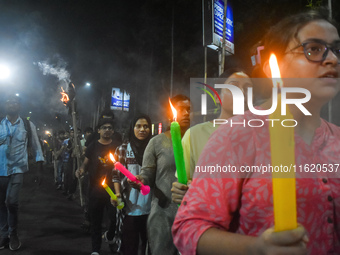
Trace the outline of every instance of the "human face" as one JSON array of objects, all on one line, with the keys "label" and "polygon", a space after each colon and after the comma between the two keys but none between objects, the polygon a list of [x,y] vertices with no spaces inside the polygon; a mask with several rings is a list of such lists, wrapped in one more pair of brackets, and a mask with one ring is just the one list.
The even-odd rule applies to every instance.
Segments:
[{"label": "human face", "polygon": [[143,119],[138,119],[136,123],[135,124],[134,129],[134,133],[137,139],[142,140],[146,139],[149,136],[150,132],[150,127],[146,119],[142,118]]},{"label": "human face", "polygon": [[[241,89],[244,95],[248,94],[247,93],[248,87],[252,87],[252,82],[249,77],[245,73],[241,72],[236,72],[238,73],[233,73],[225,82],[225,84],[228,84],[236,86]],[[231,93],[230,90],[226,88],[222,88],[221,91],[222,111],[224,111],[230,114],[232,114],[233,110],[233,98]],[[246,99],[247,97],[245,96],[245,102],[246,104]]]},{"label": "human face", "polygon": [[189,100],[184,100],[186,101],[178,101],[174,107],[176,108],[177,112],[177,120],[181,127],[186,128],[188,128],[190,125],[190,119],[191,105]]},{"label": "human face", "polygon": [[99,129],[98,132],[100,134],[100,138],[106,139],[110,139],[113,133],[113,128],[111,124],[106,124],[102,125]]},{"label": "human face", "polygon": [[15,99],[14,97],[12,98],[11,98],[6,101],[5,108],[7,114],[10,115],[17,115],[19,113],[20,109],[20,103],[18,99]]},{"label": "human face", "polygon": [[328,45],[331,45],[335,42],[340,40],[338,32],[336,28],[325,20],[318,20],[316,21],[310,22],[300,29],[297,35],[297,39],[292,39],[288,45],[286,53],[279,64],[282,77],[287,78],[312,78],[303,83],[303,80],[299,79],[299,86],[308,89],[311,93],[312,97],[311,102],[319,102],[323,104],[328,101],[338,93],[340,87],[339,84],[339,79],[340,67],[337,56],[330,50],[329,50],[327,55],[323,61],[317,62],[309,61],[303,52],[303,46],[292,51],[288,51],[291,49],[302,43],[312,40],[320,40],[324,42]]},{"label": "human face", "polygon": [[86,132],[85,135],[85,139],[89,139],[87,138],[93,133],[91,132]]}]

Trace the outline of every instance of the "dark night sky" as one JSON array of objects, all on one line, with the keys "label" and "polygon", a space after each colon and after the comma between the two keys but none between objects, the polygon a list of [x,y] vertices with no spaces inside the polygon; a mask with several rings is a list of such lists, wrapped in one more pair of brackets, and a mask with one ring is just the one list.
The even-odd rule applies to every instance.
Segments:
[{"label": "dark night sky", "polygon": [[[1,101],[8,91],[20,93],[25,99],[22,115],[27,116],[29,111],[33,112],[32,119],[40,128],[45,123],[56,126],[55,113],[61,113],[63,124],[68,117],[65,108],[59,100],[60,85],[56,77],[44,75],[37,65],[38,62],[46,61],[51,65],[63,67],[70,73],[72,82],[76,85],[79,110],[83,128],[90,124],[90,114],[94,110],[100,95],[109,100],[111,87],[119,87],[131,92],[131,108],[130,115],[116,114],[121,126],[125,126],[129,116],[139,111],[150,114],[154,121],[163,120],[161,108],[169,95],[170,85],[172,12],[174,15],[174,94],[183,92],[188,94],[190,78],[203,76],[202,18],[200,0],[177,0],[171,1],[151,0],[109,1],[61,0],[55,1],[39,0],[0,0],[0,63],[6,63],[11,67],[12,75],[8,81],[0,81]],[[226,58],[226,67],[240,64],[250,71],[249,48],[259,40],[268,26],[286,15],[306,8],[308,0],[233,0],[235,44],[236,56]],[[217,53],[209,50],[208,54],[209,78],[217,75]],[[338,19],[337,12],[340,8],[339,1],[333,1],[334,18]],[[91,88],[84,88],[86,81],[92,84]]]}]

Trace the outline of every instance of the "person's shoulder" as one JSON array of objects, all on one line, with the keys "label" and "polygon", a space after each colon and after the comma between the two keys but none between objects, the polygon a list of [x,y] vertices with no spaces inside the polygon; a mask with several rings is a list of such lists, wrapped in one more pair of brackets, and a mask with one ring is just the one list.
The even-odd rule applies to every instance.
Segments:
[{"label": "person's shoulder", "polygon": [[160,133],[162,134],[159,134],[155,136],[150,139],[149,144],[150,142],[154,143],[157,143],[163,140],[168,139],[167,135],[164,133]]},{"label": "person's shoulder", "polygon": [[264,120],[268,117],[264,116],[258,116],[254,114],[249,111],[246,111],[244,115],[237,115],[225,120],[224,121],[219,123],[219,126],[215,132],[216,133],[226,133],[229,135],[242,135],[250,133],[254,130],[251,126],[248,125],[249,120],[256,119],[263,122],[263,127],[265,123],[265,121]]},{"label": "person's shoulder", "polygon": [[323,119],[321,119],[322,123],[321,128],[322,126],[324,130],[330,132],[331,135],[336,137],[339,138],[340,138],[340,127]]},{"label": "person's shoulder", "polygon": [[95,140],[96,141],[94,141],[91,143],[89,145],[86,150],[87,151],[92,151],[96,145],[96,143],[100,143],[99,142]]},{"label": "person's shoulder", "polygon": [[209,121],[206,122],[200,123],[193,126],[188,129],[192,134],[197,133],[204,132],[216,129],[218,128],[215,128],[213,123]]}]

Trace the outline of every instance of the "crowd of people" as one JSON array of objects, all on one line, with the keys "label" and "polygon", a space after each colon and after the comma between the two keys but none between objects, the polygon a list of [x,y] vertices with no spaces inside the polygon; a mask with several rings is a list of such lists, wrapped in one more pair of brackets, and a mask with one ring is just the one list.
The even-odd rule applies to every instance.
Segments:
[{"label": "crowd of people", "polygon": [[[84,212],[84,225],[91,231],[92,255],[100,255],[102,240],[108,243],[112,252],[126,255],[151,254],[155,255],[198,254],[340,254],[340,230],[338,226],[340,211],[340,179],[327,175],[296,179],[297,212],[298,228],[278,232],[274,230],[272,179],[268,176],[217,173],[195,172],[195,166],[232,165],[236,167],[267,164],[271,164],[269,124],[259,129],[241,126],[215,125],[210,121],[190,127],[192,104],[190,98],[184,95],[176,95],[170,99],[177,111],[177,120],[180,126],[186,172],[189,182],[185,184],[179,183],[176,176],[176,167],[170,130],[152,137],[150,116],[139,114],[132,119],[125,140],[114,129],[115,120],[111,110],[102,113],[95,130],[86,127],[84,139],[75,135],[71,129],[67,138],[64,131],[59,131],[51,146],[45,147],[45,160],[54,163],[56,189],[61,190],[68,199],[74,200],[78,183]],[[295,156],[297,165],[312,164],[338,164],[340,152],[340,128],[320,118],[321,108],[339,92],[340,56],[340,38],[335,24],[320,11],[310,11],[286,18],[271,28],[262,41],[264,49],[261,55],[262,62],[250,76],[242,68],[234,68],[226,71],[220,77],[225,84],[231,84],[239,88],[244,94],[255,85],[252,78],[270,78],[269,55],[274,52],[277,57],[282,78],[299,78],[299,86],[310,91],[311,99],[304,105],[312,115],[304,115],[296,105],[289,105],[290,111],[299,124],[295,127]],[[34,124],[19,117],[20,99],[12,95],[6,102],[6,116],[0,123],[0,250],[8,246],[12,250],[20,249],[21,244],[18,234],[18,197],[24,174],[28,169],[28,155],[30,150],[41,168],[44,158]],[[258,116],[248,110],[243,116],[233,116],[233,96],[229,89],[223,88],[218,91],[221,101],[221,111],[218,118],[238,122],[251,119],[266,120],[269,116]],[[151,190],[147,195],[140,193],[141,184],[130,180],[115,168],[114,162],[110,158],[110,153],[143,184],[150,186]],[[271,108],[273,102],[270,98],[256,107],[263,110]],[[102,186],[103,181],[113,190],[117,199],[111,198]],[[105,209],[110,222],[106,229],[101,229]],[[117,209],[118,199],[125,203],[124,209]],[[292,93],[288,99],[299,99],[299,94]],[[169,112],[169,120],[173,119]]]}]

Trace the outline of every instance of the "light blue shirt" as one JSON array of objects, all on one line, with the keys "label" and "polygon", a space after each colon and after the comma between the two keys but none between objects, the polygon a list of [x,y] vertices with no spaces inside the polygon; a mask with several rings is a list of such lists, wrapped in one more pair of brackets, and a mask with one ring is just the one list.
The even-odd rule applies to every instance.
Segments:
[{"label": "light blue shirt", "polygon": [[[0,126],[0,176],[8,176],[14,174],[28,172],[28,155],[27,151],[28,135],[24,125],[23,121],[20,117],[12,124],[7,117],[1,121]],[[44,159],[42,151],[37,134],[35,125],[31,122],[29,122],[31,127],[32,145],[31,143],[32,152],[35,157],[36,162],[44,161]]]},{"label": "light blue shirt", "polygon": [[[146,195],[142,195],[139,190],[132,188],[130,192],[129,199],[132,205],[128,214],[128,215],[132,216],[136,216],[145,215],[150,213],[151,205],[151,201],[152,197],[151,197],[150,193]],[[127,164],[128,169],[132,174],[136,176],[136,175],[140,174],[141,166],[138,164]],[[129,143],[127,147],[126,160],[128,160],[128,158],[135,158],[133,151]]]}]

